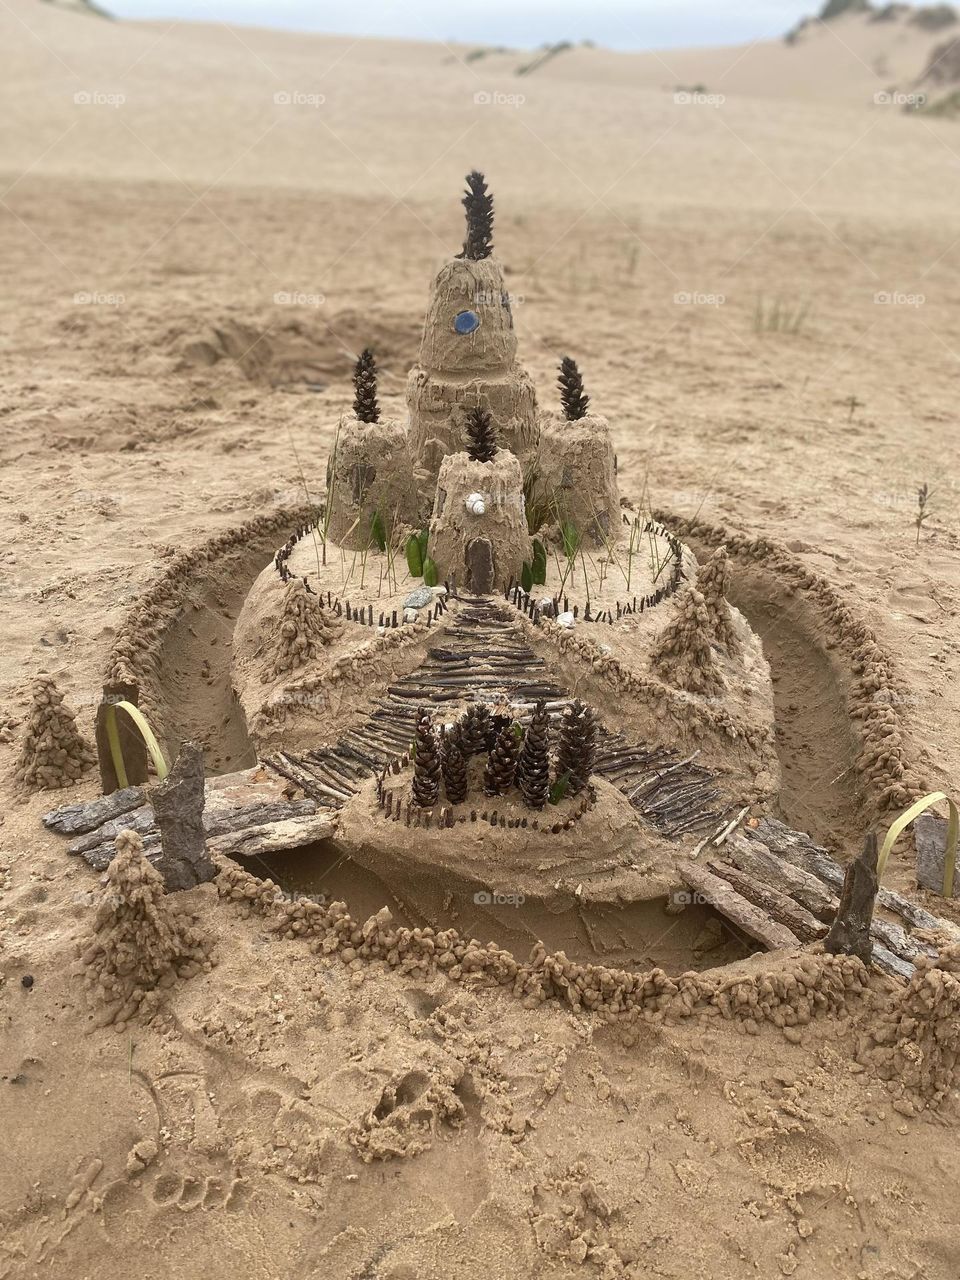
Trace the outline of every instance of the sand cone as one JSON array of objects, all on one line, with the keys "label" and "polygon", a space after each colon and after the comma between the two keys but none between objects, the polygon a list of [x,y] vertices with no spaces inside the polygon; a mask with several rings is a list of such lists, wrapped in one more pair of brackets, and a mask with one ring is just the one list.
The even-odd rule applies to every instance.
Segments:
[{"label": "sand cone", "polygon": [[169,985],[177,977],[188,977],[202,970],[209,971],[211,947],[194,914],[188,911],[180,900],[166,894],[161,874],[144,857],[141,837],[129,829],[116,836],[117,851],[106,872],[106,888],[94,921],[95,941],[81,953],[87,988],[98,995],[105,1005],[98,1019],[99,1025],[122,1024],[141,1012],[152,1015],[160,1001],[159,988]]},{"label": "sand cone", "polygon": [[264,683],[277,679],[316,659],[321,649],[332,643],[340,634],[342,628],[326,611],[319,596],[307,590],[302,579],[293,579],[283,586],[279,611],[273,634],[266,642],[274,648],[261,678]]},{"label": "sand cone", "polygon": [[15,773],[16,780],[23,788],[34,791],[64,788],[76,782],[95,761],[95,752],[78,731],[74,712],[64,704],[63,697],[50,677],[41,675],[33,682],[31,707]]},{"label": "sand cone", "polygon": [[714,639],[729,651],[733,651],[738,645],[729,604],[726,599],[729,576],[729,561],[725,547],[720,546],[713,554],[697,571],[696,588],[703,596]]},{"label": "sand cone", "polygon": [[711,645],[713,631],[704,598],[698,590],[691,588],[680,596],[677,613],[659,637],[652,654],[652,662],[660,677],[666,682],[687,691],[704,695],[717,693],[724,687]]}]

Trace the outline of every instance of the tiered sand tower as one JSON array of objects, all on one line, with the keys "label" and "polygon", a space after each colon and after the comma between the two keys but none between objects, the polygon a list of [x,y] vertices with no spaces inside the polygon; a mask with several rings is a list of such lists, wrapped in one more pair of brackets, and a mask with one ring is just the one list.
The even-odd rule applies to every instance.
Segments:
[{"label": "tiered sand tower", "polygon": [[352,414],[342,421],[334,450],[328,465],[328,489],[331,494],[330,538],[338,545],[351,551],[363,551],[375,546],[374,522],[378,515],[384,532],[389,534],[396,526],[416,521],[418,504],[410,455],[408,431],[404,425],[382,419],[376,396],[376,368],[373,353],[367,350],[360,355],[355,372],[357,392]]},{"label": "tiered sand tower", "polygon": [[501,447],[513,453],[523,463],[537,448],[536,394],[532,380],[516,359],[517,342],[508,293],[500,265],[491,258],[492,202],[481,174],[471,173],[464,203],[468,213],[468,233],[462,254],[444,265],[436,278],[426,316],[419,360],[411,371],[406,392],[410,415],[411,450],[421,495],[433,492],[445,456],[462,449],[467,412],[482,405],[490,412]]}]

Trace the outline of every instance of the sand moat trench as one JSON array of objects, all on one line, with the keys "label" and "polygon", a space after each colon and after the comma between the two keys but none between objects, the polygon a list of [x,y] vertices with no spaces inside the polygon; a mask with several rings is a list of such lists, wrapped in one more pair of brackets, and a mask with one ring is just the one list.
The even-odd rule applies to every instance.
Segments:
[{"label": "sand moat trench", "polygon": [[[287,895],[346,900],[354,916],[363,919],[387,904],[398,922],[410,925],[454,926],[523,955],[537,940],[582,962],[599,962],[626,969],[644,969],[656,964],[674,972],[725,964],[749,954],[757,947],[710,906],[694,902],[679,914],[668,914],[663,898],[626,904],[577,902],[568,895],[487,903],[474,901],[475,884],[464,881],[426,898],[418,891],[416,907],[374,873],[348,857],[333,841],[242,864],[250,873],[273,880]],[[858,830],[854,734],[845,710],[842,678],[819,640],[816,614],[806,598],[765,569],[739,565],[732,582],[731,598],[760,636],[772,670],[776,715],[776,745],[781,771],[780,816],[825,843],[842,843],[846,832]],[[170,747],[189,738],[203,742],[209,773],[223,774],[252,765],[257,755],[231,681],[232,631],[242,605],[276,539],[271,531],[222,562],[207,564],[189,586],[182,609],[162,636],[156,670],[161,692],[159,702],[169,717],[163,727]]]}]

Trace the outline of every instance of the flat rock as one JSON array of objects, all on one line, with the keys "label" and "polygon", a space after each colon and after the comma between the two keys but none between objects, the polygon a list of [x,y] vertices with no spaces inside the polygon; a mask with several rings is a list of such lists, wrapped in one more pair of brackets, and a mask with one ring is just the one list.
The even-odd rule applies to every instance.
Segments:
[{"label": "flat rock", "polygon": [[[917,858],[916,869],[917,881],[920,886],[942,896],[948,820],[933,814],[925,813],[915,819],[913,826]],[[953,897],[960,897],[960,875],[955,875]]]},{"label": "flat rock", "polygon": [[108,822],[143,805],[145,800],[144,790],[139,787],[128,787],[90,801],[66,805],[44,815],[42,821],[47,828],[65,836],[81,835],[92,831]]},{"label": "flat rock", "polygon": [[433,589],[429,587],[421,587],[414,590],[403,600],[403,609],[419,610],[433,603],[435,598]]}]

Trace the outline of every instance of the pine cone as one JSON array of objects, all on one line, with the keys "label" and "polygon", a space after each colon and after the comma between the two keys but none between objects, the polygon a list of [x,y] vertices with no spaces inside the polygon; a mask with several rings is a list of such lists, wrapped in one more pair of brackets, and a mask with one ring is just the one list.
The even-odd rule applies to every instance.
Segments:
[{"label": "pine cone", "polygon": [[593,710],[576,699],[571,705],[562,721],[556,767],[557,779],[567,775],[569,795],[577,795],[584,789],[592,773],[596,752],[596,724]]},{"label": "pine cone", "polygon": [[467,451],[470,460],[480,462],[491,462],[498,453],[496,434],[489,411],[480,406],[471,410],[466,419]]},{"label": "pine cone", "polygon": [[481,260],[490,256],[493,250],[492,236],[493,224],[493,198],[487,188],[484,175],[476,170],[466,176],[467,190],[462,201],[466,214],[466,236],[462,250],[458,257],[470,260]]},{"label": "pine cone", "polygon": [[527,805],[535,809],[542,809],[548,800],[549,792],[549,718],[544,701],[539,701],[536,706],[531,723],[525,735],[517,766],[516,777],[519,788]]},{"label": "pine cone", "polygon": [[353,407],[359,422],[374,423],[379,421],[380,411],[376,396],[377,388],[377,372],[375,358],[371,349],[366,348],[357,360],[354,373],[355,398]]},{"label": "pine cone", "polygon": [[472,703],[460,721],[461,741],[461,748],[465,756],[484,754],[488,752],[492,744],[493,728],[488,707],[481,703]]},{"label": "pine cone", "polygon": [[452,804],[461,804],[466,800],[468,792],[468,779],[466,759],[460,747],[459,735],[455,732],[444,734],[442,741],[442,771],[447,800]]},{"label": "pine cone", "polygon": [[564,357],[561,362],[558,382],[560,389],[561,401],[565,417],[570,421],[576,421],[586,416],[589,404],[589,398],[584,392],[582,376],[575,361],[569,357]]},{"label": "pine cone", "polygon": [[502,728],[488,757],[484,777],[484,792],[489,796],[504,795],[514,784],[520,747],[513,723]]},{"label": "pine cone", "polygon": [[414,775],[412,788],[414,803],[421,808],[429,809],[435,806],[439,799],[441,774],[441,764],[439,746],[430,715],[424,708],[418,710],[415,740]]}]

